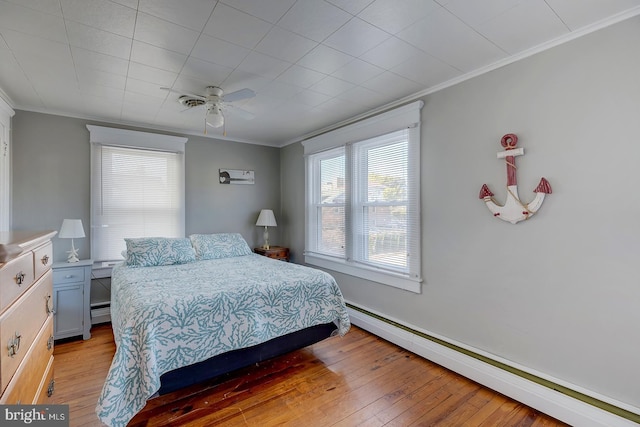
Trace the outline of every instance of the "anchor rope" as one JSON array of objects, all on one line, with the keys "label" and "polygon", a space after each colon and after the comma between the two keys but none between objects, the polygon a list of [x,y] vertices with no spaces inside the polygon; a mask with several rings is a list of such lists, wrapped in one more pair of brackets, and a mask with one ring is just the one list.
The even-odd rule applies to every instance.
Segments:
[{"label": "anchor rope", "polygon": [[528,207],[528,204],[526,205],[523,204],[518,197],[516,197],[514,193],[507,187],[507,189],[508,193],[512,195],[515,200],[519,203],[521,207],[531,214],[535,213],[531,211],[530,211]]}]

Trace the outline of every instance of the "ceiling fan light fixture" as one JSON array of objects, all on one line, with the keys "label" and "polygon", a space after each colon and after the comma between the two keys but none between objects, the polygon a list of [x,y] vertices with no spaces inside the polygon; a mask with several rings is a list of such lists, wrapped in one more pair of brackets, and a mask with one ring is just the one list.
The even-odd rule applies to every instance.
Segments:
[{"label": "ceiling fan light fixture", "polygon": [[208,109],[207,119],[206,120],[209,125],[215,128],[223,127],[224,123],[224,117],[220,108],[217,104]]},{"label": "ceiling fan light fixture", "polygon": [[[226,95],[225,100],[224,92],[219,86],[206,86],[204,94],[194,94],[192,93],[182,94],[178,98],[178,102],[188,108],[182,111],[203,107],[205,112],[204,123],[204,134],[207,134],[207,126],[218,128],[225,126],[225,118],[223,112],[227,107],[226,103],[252,98],[256,96],[253,90],[246,88],[234,91]],[[253,114],[238,107],[231,106],[235,113],[248,120],[253,118]],[[162,90],[181,94],[180,91],[166,87],[161,87]],[[227,135],[223,128],[223,136]]]}]

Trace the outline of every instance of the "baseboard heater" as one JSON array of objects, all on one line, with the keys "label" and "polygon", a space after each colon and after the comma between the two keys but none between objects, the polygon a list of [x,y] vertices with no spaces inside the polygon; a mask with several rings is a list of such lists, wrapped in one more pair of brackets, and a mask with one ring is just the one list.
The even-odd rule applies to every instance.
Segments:
[{"label": "baseboard heater", "polygon": [[640,409],[611,399],[567,383],[540,373],[526,371],[482,354],[480,350],[468,348],[411,325],[405,324],[369,309],[347,301],[348,311],[353,324],[401,347],[540,411],[571,425],[586,427],[608,427],[637,426],[640,421]]},{"label": "baseboard heater", "polygon": [[99,303],[95,304],[91,304],[91,324],[93,325],[110,322],[111,321],[110,310],[110,303]]}]

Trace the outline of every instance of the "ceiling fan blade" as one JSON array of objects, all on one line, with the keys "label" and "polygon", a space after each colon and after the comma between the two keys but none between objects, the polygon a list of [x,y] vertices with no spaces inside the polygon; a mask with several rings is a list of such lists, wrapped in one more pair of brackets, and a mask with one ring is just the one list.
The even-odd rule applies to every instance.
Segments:
[{"label": "ceiling fan blade", "polygon": [[226,109],[232,114],[246,120],[250,120],[256,117],[255,116],[254,114],[248,111],[232,105],[225,105],[225,109]]},{"label": "ceiling fan blade", "polygon": [[179,91],[171,88],[166,87],[162,87],[159,89],[179,94],[183,96],[187,96],[196,98],[201,99],[206,101],[207,98],[201,95],[194,94],[192,93]]},{"label": "ceiling fan blade", "polygon": [[236,101],[250,98],[255,97],[255,93],[252,89],[245,88],[226,94],[225,94],[223,98],[225,102],[232,102]]}]

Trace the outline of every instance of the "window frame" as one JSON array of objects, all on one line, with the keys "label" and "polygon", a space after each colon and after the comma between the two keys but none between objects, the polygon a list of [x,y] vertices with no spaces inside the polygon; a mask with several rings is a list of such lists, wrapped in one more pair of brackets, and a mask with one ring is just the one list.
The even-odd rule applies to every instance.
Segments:
[{"label": "window frame", "polygon": [[[315,185],[315,183],[320,183],[321,177],[319,176],[320,168],[315,167],[313,171],[313,176],[309,178],[313,181],[313,183],[310,188],[313,207],[309,206],[309,215],[314,217],[313,223],[317,223],[316,218],[321,214],[318,212],[325,208],[338,209],[342,208],[346,209],[344,213],[345,217],[348,215],[346,201],[339,203],[322,203],[322,197],[320,185]],[[315,155],[314,160],[317,163],[345,155],[344,147],[336,147],[336,148],[324,151]],[[309,230],[308,237],[309,245],[312,247],[317,247],[319,241],[320,228],[314,228],[315,234]],[[334,257],[339,258],[345,257],[337,254]],[[328,254],[324,255],[331,258],[332,256]]]},{"label": "window frame", "polygon": [[[421,292],[421,265],[420,176],[420,110],[425,103],[418,101],[307,140],[303,141],[305,160],[305,263],[417,293]],[[373,262],[362,263],[363,252],[362,243],[358,241],[357,228],[365,227],[355,222],[360,214],[356,210],[362,207],[362,201],[352,200],[356,193],[355,186],[361,185],[355,165],[358,161],[352,152],[363,150],[373,139],[406,128],[409,144],[408,169],[411,177],[408,181],[408,201],[410,205],[407,223],[407,233],[410,240],[408,267],[406,273],[384,266],[376,266]],[[320,225],[317,219],[320,187],[318,162],[329,155],[344,146],[346,191],[345,226],[345,257],[333,256],[318,252],[318,242],[317,235]]]},{"label": "window frame", "polygon": [[179,200],[179,211],[176,218],[179,237],[184,237],[185,229],[185,173],[184,154],[187,138],[160,134],[91,125],[87,125],[90,135],[89,141],[91,145],[91,232],[91,247],[94,263],[93,270],[96,277],[109,277],[113,265],[122,260],[99,260],[94,258],[98,242],[93,230],[102,226],[97,215],[101,208],[101,198],[100,194],[102,185],[101,170],[101,146],[139,150],[141,151],[174,153],[178,155],[178,181],[177,185]]}]

